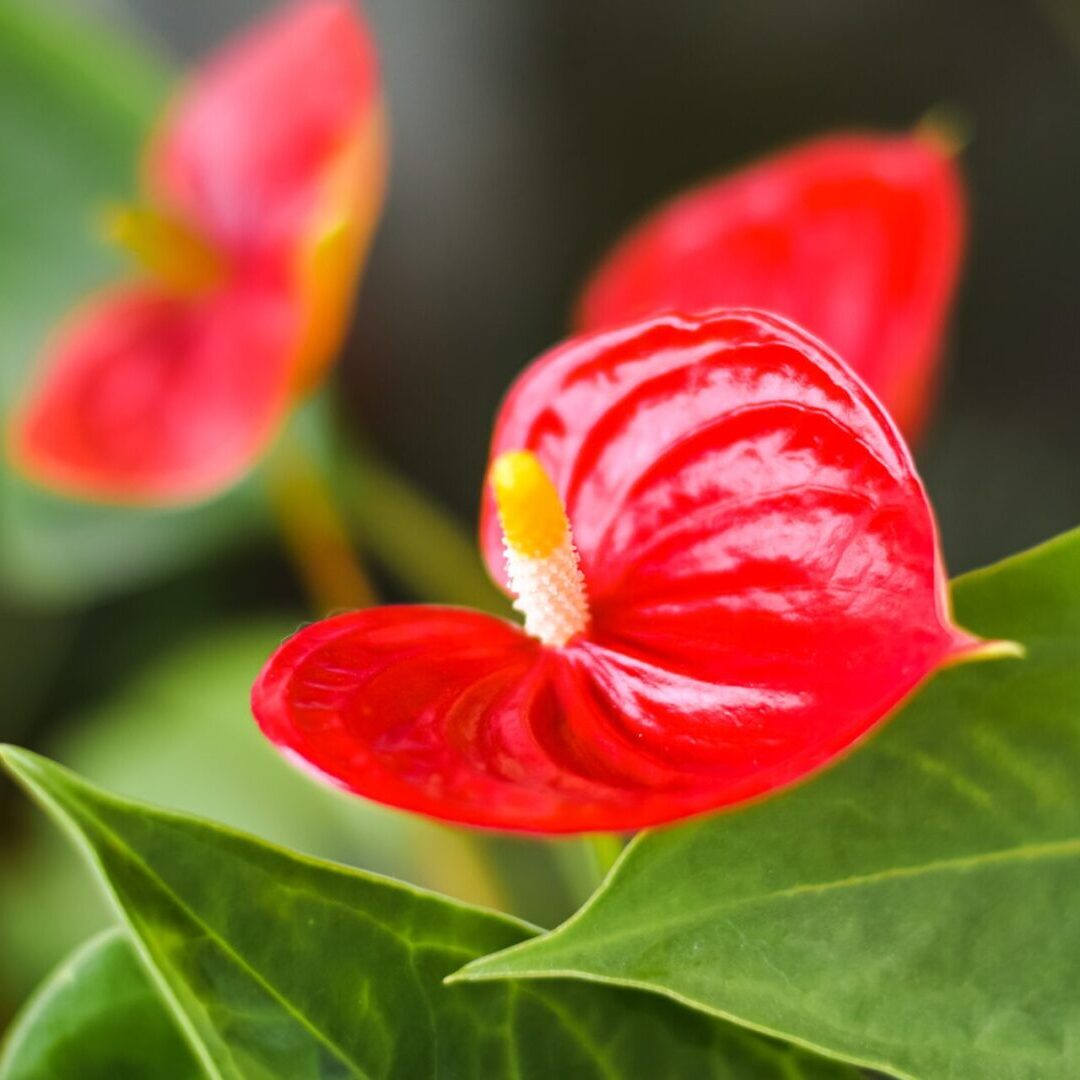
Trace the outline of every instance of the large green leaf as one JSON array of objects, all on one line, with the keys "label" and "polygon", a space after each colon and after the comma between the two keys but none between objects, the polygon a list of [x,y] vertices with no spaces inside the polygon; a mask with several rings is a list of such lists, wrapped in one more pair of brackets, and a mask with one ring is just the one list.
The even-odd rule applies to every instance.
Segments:
[{"label": "large green leaf", "polygon": [[1016,639],[1028,648],[1028,659],[968,665],[942,673],[876,737],[824,775],[785,795],[696,824],[641,836],[580,915],[546,937],[473,965],[467,978],[573,976],[658,991],[713,1014],[903,1076],[960,1080],[1047,1080],[1080,1076],[1080,654],[1080,531],[1037,549],[958,580],[953,596],[960,623],[989,637]]},{"label": "large green leaf", "polygon": [[149,1076],[159,1080],[198,1080],[206,1075],[197,1064],[155,988],[138,961],[127,935],[113,928],[98,935],[66,959],[25,1006],[8,1033],[0,1060],[0,1080],[140,1080]]},{"label": "large green leaf", "polygon": [[533,932],[527,925],[357,871],[293,855],[221,827],[124,801],[93,788],[64,769],[28,752],[7,748],[2,762],[69,832],[97,870],[158,975],[207,1073],[216,1078],[396,1077],[411,1080],[421,1077],[719,1077],[844,1077],[846,1070],[648,995],[575,983],[444,986],[443,978],[470,959],[521,941]]},{"label": "large green leaf", "polygon": [[[140,143],[172,80],[168,66],[149,49],[120,32],[45,0],[0,0],[0,361],[0,409],[5,415],[23,389],[44,340],[73,304],[123,271],[122,263],[96,237],[95,218],[104,203],[127,197],[133,189]],[[50,495],[17,477],[5,464],[0,470],[0,584],[7,593],[31,599],[67,603],[119,589],[207,552],[257,523],[261,495],[256,484],[246,483],[226,497],[190,510],[136,510],[82,503]]]}]

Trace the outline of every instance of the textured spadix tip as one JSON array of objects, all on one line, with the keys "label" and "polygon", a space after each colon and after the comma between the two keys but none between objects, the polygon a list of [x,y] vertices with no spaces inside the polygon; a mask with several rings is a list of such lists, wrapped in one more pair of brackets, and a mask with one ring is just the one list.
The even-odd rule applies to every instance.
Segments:
[{"label": "textured spadix tip", "polygon": [[536,456],[529,451],[515,450],[502,453],[492,462],[489,477],[506,545],[516,553],[534,559],[546,558],[566,542],[569,530],[567,518],[557,490]]}]

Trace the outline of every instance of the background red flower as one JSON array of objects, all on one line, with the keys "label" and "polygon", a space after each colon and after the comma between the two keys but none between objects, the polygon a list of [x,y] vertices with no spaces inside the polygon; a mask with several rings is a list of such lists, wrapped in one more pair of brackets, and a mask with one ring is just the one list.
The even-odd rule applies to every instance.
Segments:
[{"label": "background red flower", "polygon": [[939,136],[924,132],[901,136],[840,134],[811,141],[677,196],[632,230],[603,261],[586,286],[579,305],[577,325],[584,330],[613,326],[664,310],[694,312],[722,306],[751,306],[777,312],[796,321],[835,349],[874,390],[910,439],[919,436],[927,420],[949,307],[956,285],[965,231],[965,197],[952,153]]},{"label": "background red flower", "polygon": [[144,268],[137,281],[112,288],[83,305],[60,329],[43,358],[39,379],[13,426],[11,444],[15,460],[38,481],[82,497],[130,502],[183,502],[211,495],[250,469],[299,394],[314,385],[341,344],[358,271],[381,204],[385,156],[375,48],[366,28],[345,0],[305,0],[275,15],[208,60],[176,98],[150,144],[143,173],[145,207],[114,211],[107,222],[113,237],[134,253]]}]

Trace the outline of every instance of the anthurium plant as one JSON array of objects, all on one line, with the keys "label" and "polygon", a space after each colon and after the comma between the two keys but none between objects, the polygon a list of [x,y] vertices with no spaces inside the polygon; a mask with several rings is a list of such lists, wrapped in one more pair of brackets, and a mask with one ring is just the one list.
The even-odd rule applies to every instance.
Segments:
[{"label": "anthurium plant", "polygon": [[[20,955],[19,910],[55,911],[73,946],[15,1012],[0,1048],[0,1080],[304,1080],[454,1077],[770,1080],[1066,1080],[1080,1073],[1080,729],[1080,530],[950,582],[933,507],[907,442],[928,424],[966,234],[966,198],[956,148],[940,132],[828,134],[678,196],[627,234],[586,283],[568,336],[518,372],[498,409],[482,476],[477,552],[492,586],[474,586],[472,556],[443,514],[340,437],[316,453],[289,443],[290,414],[324,381],[341,345],[383,193],[387,137],[375,31],[348,0],[295,0],[249,28],[188,75],[146,137],[139,203],[105,211],[105,233],[135,257],[131,277],[50,314],[37,364],[8,420],[11,467],[78,504],[178,508],[229,495],[276,458],[287,479],[273,489],[283,538],[312,597],[306,618],[225,628],[82,723],[79,737],[45,755],[28,746],[0,745],[0,765],[75,847],[85,877],[33,831],[0,887],[0,951]],[[396,569],[397,591],[364,569],[367,553]],[[92,879],[105,905],[99,918],[79,882]],[[370,502],[356,527],[348,502]],[[48,40],[48,22],[20,41]]]}]

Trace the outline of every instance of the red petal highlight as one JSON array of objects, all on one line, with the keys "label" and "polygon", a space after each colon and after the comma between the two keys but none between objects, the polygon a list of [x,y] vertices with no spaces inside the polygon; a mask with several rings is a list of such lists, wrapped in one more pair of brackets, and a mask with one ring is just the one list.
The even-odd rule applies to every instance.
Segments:
[{"label": "red petal highlight", "polygon": [[306,0],[289,6],[227,46],[201,68],[174,103],[166,123],[155,139],[149,159],[147,180],[151,195],[187,216],[226,249],[243,254],[300,246],[323,196],[327,177],[372,123],[378,109],[378,77],[375,45],[351,4],[341,0]]},{"label": "red petal highlight", "polygon": [[910,438],[918,434],[926,419],[948,308],[955,289],[964,239],[966,210],[961,181],[951,157],[938,141],[920,136],[839,135],[815,140],[681,195],[650,216],[614,248],[589,281],[580,302],[577,324],[582,331],[611,327],[666,310],[694,312],[720,307],[749,306],[782,314],[819,336],[840,354],[872,388]]},{"label": "red petal highlight", "polygon": [[[881,409],[847,367],[817,341],[783,319],[752,311],[724,311],[701,317],[665,316],[624,328],[571,340],[539,358],[515,383],[501,409],[492,442],[491,458],[508,449],[535,451],[565,502],[593,600],[602,598],[618,567],[611,558],[622,558],[632,514],[647,514],[646,503],[626,505],[631,489],[653,467],[664,472],[661,455],[677,453],[680,442],[709,425],[730,422],[738,411],[790,403],[802,413],[823,413],[848,433],[844,438],[865,442],[887,471],[914,483],[928,520],[928,512],[906,448]],[[489,572],[501,583],[504,579],[501,539],[492,501],[488,494],[483,501],[481,532]],[[714,477],[718,486],[729,485],[731,496],[746,496],[768,483],[769,454],[763,446],[747,453],[763,455],[757,488],[747,488],[748,476],[729,463]],[[792,482],[790,463],[779,462],[775,484]],[[817,463],[807,460],[799,479],[808,483]],[[656,523],[641,518],[640,530],[651,535]]]},{"label": "red petal highlight", "polygon": [[38,386],[14,422],[11,434],[13,458],[24,470],[45,484],[80,496],[123,502],[173,503],[206,497],[235,479],[250,467],[274,432],[287,407],[288,358],[281,345],[294,334],[295,316],[290,306],[265,292],[226,291],[208,300],[165,296],[150,288],[129,287],[104,294],[73,315],[47,353]]},{"label": "red petal highlight", "polygon": [[[570,342],[539,360],[518,380],[499,418],[491,455],[522,448],[538,455],[565,503],[582,557],[593,617],[589,628],[563,648],[545,648],[511,625],[480,614],[428,608],[365,611],[304,629],[275,653],[254,690],[254,712],[270,739],[356,793],[449,820],[514,830],[557,832],[630,829],[669,821],[769,792],[803,777],[852,745],[937,667],[972,652],[978,643],[950,624],[933,517],[908,453],[887,416],[850,370],[809,335],[776,316],[738,310],[694,318],[671,316]],[[492,507],[485,507],[485,552],[493,569],[502,563]]]}]

